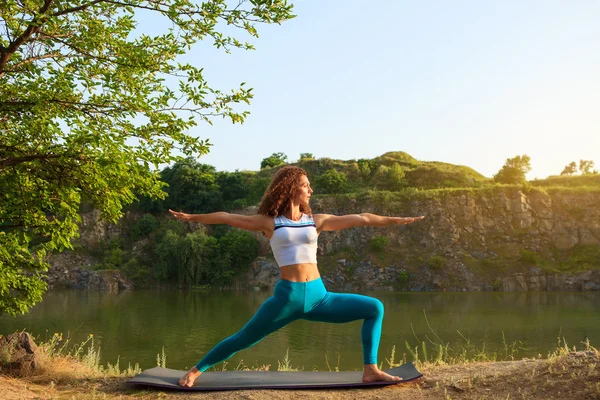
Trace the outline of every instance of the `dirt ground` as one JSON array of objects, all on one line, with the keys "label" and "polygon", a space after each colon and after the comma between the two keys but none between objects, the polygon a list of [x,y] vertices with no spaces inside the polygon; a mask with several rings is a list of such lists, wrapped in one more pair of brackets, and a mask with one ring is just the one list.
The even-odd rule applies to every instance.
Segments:
[{"label": "dirt ground", "polygon": [[570,353],[546,359],[526,360],[503,362],[469,363],[458,365],[418,365],[424,377],[414,382],[372,389],[316,390],[253,390],[214,392],[204,393],[140,389],[126,384],[128,378],[120,377],[76,378],[68,374],[53,376],[46,374],[18,378],[0,375],[0,399],[108,399],[200,399],[231,400],[235,399],[258,400],[269,399],[284,400],[302,398],[315,400],[404,399],[503,399],[600,399],[600,354],[596,351]]}]

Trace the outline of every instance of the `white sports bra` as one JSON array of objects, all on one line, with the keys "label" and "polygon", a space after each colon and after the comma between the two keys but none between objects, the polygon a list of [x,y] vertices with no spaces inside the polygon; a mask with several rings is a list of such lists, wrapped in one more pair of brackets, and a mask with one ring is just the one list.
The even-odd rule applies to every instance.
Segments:
[{"label": "white sports bra", "polygon": [[274,217],[274,231],[270,240],[270,244],[275,258],[280,267],[294,264],[309,263],[317,263],[316,255],[317,251],[317,241],[318,235],[313,217],[302,213],[302,218],[298,221],[294,221],[282,216],[278,216]]}]

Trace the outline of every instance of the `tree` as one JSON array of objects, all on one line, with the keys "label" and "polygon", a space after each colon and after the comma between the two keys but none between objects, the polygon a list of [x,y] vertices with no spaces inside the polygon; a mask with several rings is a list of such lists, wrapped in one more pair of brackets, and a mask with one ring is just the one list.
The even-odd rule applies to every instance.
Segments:
[{"label": "tree", "polygon": [[[78,210],[82,197],[90,200],[106,220],[115,222],[122,214],[122,209],[139,195],[164,198],[157,172],[159,164],[170,164],[180,158],[173,152],[178,151],[185,157],[208,153],[210,142],[187,133],[200,121],[210,122],[215,117],[229,118],[233,123],[243,123],[248,111],[238,111],[237,103],[249,103],[253,92],[242,83],[239,88],[226,92],[209,86],[202,68],[178,61],[198,40],[209,38],[216,47],[229,52],[232,48],[253,49],[251,44],[220,32],[221,23],[257,38],[257,23],[279,23],[293,17],[287,0],[273,1],[249,0],[228,8],[224,0],[206,0],[198,5],[190,0],[124,0],[117,2],[105,0],[33,0],[1,2],[0,13],[3,25],[0,37],[0,206],[0,312],[23,313],[40,300],[46,286],[42,279],[50,252],[72,247],[70,240],[77,236]],[[152,14],[165,21],[165,31],[152,35],[135,32],[137,20]]]},{"label": "tree", "polygon": [[579,169],[582,174],[582,175],[586,175],[597,174],[598,172],[599,171],[593,170],[594,166],[594,162],[591,160],[580,160],[579,165]]},{"label": "tree", "polygon": [[573,161],[565,167],[561,173],[561,175],[572,175],[576,173],[577,171],[577,164]]},{"label": "tree", "polygon": [[347,177],[345,173],[336,171],[335,169],[330,169],[321,175],[316,179],[317,187],[325,193],[337,194],[338,193],[344,193],[346,190]]},{"label": "tree", "polygon": [[[231,264],[228,269],[232,270],[234,273],[231,277],[238,274],[238,273],[247,271],[249,266],[258,255],[259,249],[259,242],[251,233],[238,229],[230,229],[226,234],[219,238],[219,248],[221,254],[229,254],[231,262]],[[222,282],[222,283],[229,284],[231,280]]]},{"label": "tree", "polygon": [[379,167],[379,162],[375,160],[367,159],[358,159],[357,163],[361,177],[365,183],[370,180],[371,176]]},{"label": "tree", "polygon": [[286,163],[287,157],[288,156],[281,152],[277,152],[279,153],[274,153],[270,156],[266,158],[264,158],[261,162],[261,167],[260,165],[261,170],[265,168],[275,167]]},{"label": "tree", "polygon": [[406,187],[405,173],[404,169],[398,164],[394,163],[390,168],[388,172],[389,189],[396,191],[402,189],[405,185]]},{"label": "tree", "polygon": [[505,164],[495,176],[494,174],[494,180],[499,183],[514,184],[524,183],[526,180],[525,175],[531,170],[530,157],[526,155],[521,156],[516,156],[513,158],[507,159]]},{"label": "tree", "polygon": [[234,172],[219,172],[216,177],[222,196],[225,208],[230,209],[236,204],[244,203],[249,196],[250,190],[249,182],[250,176],[246,173],[236,171]]},{"label": "tree", "polygon": [[190,157],[189,159],[178,161],[171,167],[167,167],[160,172],[161,180],[169,186],[164,190],[168,193],[168,197],[162,201],[163,205],[161,209],[163,211],[170,209],[184,210],[191,213],[207,213],[223,209],[222,191],[217,182],[215,166],[199,163]]}]

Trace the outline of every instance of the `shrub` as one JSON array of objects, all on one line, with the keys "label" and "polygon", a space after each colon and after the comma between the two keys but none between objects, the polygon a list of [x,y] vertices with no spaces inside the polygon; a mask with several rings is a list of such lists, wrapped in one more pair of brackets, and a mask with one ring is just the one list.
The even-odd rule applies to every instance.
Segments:
[{"label": "shrub", "polygon": [[259,242],[251,233],[236,229],[231,229],[218,240],[219,247],[222,253],[230,255],[231,269],[235,272],[239,272],[246,271],[253,260],[258,256],[259,246]]},{"label": "shrub", "polygon": [[134,241],[147,236],[154,231],[159,227],[159,223],[156,217],[150,214],[145,214],[143,217],[131,225],[130,234],[131,240]]},{"label": "shrub", "polygon": [[405,270],[401,270],[398,275],[396,279],[396,285],[400,288],[406,288],[407,285],[409,280],[409,275],[407,271]]},{"label": "shrub", "polygon": [[444,268],[446,264],[446,259],[442,256],[437,255],[433,255],[429,257],[429,259],[428,263],[430,267],[434,269],[439,270]]},{"label": "shrub", "polygon": [[336,171],[335,169],[330,169],[319,176],[316,180],[317,185],[318,189],[325,193],[335,194],[342,193],[346,192],[347,177],[345,173]]},{"label": "shrub", "polygon": [[101,264],[96,267],[99,269],[118,269],[123,265],[124,251],[120,248],[112,248],[105,250],[103,259]]},{"label": "shrub", "polygon": [[387,247],[389,243],[389,238],[386,236],[376,236],[370,240],[370,249],[376,253],[382,253]]},{"label": "shrub", "polygon": [[130,260],[123,264],[120,270],[128,278],[137,286],[143,286],[148,283],[150,276],[149,270],[148,266],[144,265],[136,258],[132,257]]}]

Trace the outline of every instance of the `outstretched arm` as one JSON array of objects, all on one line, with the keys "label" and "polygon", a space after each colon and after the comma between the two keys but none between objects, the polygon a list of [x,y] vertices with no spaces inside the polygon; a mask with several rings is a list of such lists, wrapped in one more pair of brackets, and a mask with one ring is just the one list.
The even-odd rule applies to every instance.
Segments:
[{"label": "outstretched arm", "polygon": [[331,231],[340,230],[352,227],[361,226],[375,226],[379,227],[393,225],[404,225],[409,224],[424,218],[424,216],[416,217],[392,217],[380,216],[375,214],[365,213],[355,214],[339,216],[327,214],[315,214],[314,218],[317,229],[318,232],[325,231]]},{"label": "outstretched arm", "polygon": [[190,214],[169,210],[170,213],[176,218],[182,221],[191,222],[196,222],[204,224],[225,224],[251,231],[262,231],[266,233],[273,229],[273,225],[272,218],[264,215],[253,215],[249,216],[236,214],[232,214],[225,212],[217,212],[206,214]]}]

